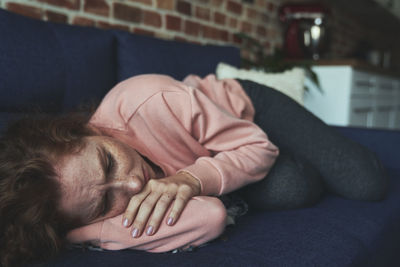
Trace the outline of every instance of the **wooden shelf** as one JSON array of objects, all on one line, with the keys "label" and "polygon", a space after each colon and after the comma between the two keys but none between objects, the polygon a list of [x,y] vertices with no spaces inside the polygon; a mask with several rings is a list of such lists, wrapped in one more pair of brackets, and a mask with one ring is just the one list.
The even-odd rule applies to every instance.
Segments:
[{"label": "wooden shelf", "polygon": [[355,68],[356,69],[372,72],[384,75],[396,77],[400,77],[400,73],[392,70],[372,65],[366,62],[355,59],[345,58],[341,59],[325,59],[314,61],[313,61],[308,62],[313,65],[320,66],[350,66]]},{"label": "wooden shelf", "polygon": [[336,59],[331,59],[309,60],[285,59],[285,61],[291,64],[296,65],[302,65],[307,64],[305,65],[326,66],[350,66],[356,69],[372,72],[388,76],[396,77],[400,77],[400,71],[395,71],[372,65],[366,62],[357,59],[347,58],[338,58]]}]

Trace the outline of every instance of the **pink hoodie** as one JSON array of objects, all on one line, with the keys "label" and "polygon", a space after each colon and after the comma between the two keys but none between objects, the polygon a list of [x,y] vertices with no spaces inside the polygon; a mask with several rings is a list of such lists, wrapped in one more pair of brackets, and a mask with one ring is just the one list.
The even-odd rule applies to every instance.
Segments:
[{"label": "pink hoodie", "polygon": [[[180,171],[187,171],[201,182],[201,195],[215,196],[225,194],[264,178],[272,166],[279,153],[278,148],[268,140],[267,135],[253,122],[254,110],[250,100],[238,82],[232,79],[218,80],[212,74],[203,79],[193,75],[188,76],[182,83],[167,76],[150,74],[136,76],[117,84],[105,97],[90,122],[106,133],[128,144],[160,167],[166,176],[172,175]],[[75,243],[88,241],[107,249],[120,249],[129,248],[145,250],[153,252],[165,252],[179,247],[196,246],[215,238],[224,230],[226,213],[223,204],[215,197],[198,196],[191,199],[176,224],[171,227],[163,223],[157,233],[152,236],[143,235],[139,238],[132,238],[129,230],[121,225],[122,215],[73,230],[68,235],[69,240]]]}]

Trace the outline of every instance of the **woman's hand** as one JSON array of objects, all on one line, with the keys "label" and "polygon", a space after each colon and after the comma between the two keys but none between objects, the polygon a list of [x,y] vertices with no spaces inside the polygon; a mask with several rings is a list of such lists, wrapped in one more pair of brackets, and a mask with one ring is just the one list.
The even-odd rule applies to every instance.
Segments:
[{"label": "woman's hand", "polygon": [[153,235],[158,229],[172,201],[174,201],[173,206],[166,222],[170,226],[175,224],[187,203],[191,198],[200,194],[201,188],[200,182],[196,178],[185,172],[180,172],[178,174],[160,179],[150,179],[141,192],[132,197],[128,205],[123,218],[123,224],[126,228],[132,225],[132,237],[139,237],[145,230],[147,235]]}]

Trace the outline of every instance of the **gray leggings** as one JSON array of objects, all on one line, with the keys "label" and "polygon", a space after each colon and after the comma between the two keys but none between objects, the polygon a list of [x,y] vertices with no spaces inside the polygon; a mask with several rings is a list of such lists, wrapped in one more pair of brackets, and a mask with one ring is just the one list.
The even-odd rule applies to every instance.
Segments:
[{"label": "gray leggings", "polygon": [[271,88],[250,81],[238,80],[252,100],[256,110],[255,123],[266,132],[270,140],[280,148],[281,153],[267,177],[261,181],[240,189],[237,193],[245,199],[252,208],[266,210],[289,209],[305,207],[316,203],[321,197],[325,191],[350,199],[374,201],[383,199],[386,193],[388,183],[386,174],[379,160],[374,153],[363,146],[341,135],[287,96]]}]

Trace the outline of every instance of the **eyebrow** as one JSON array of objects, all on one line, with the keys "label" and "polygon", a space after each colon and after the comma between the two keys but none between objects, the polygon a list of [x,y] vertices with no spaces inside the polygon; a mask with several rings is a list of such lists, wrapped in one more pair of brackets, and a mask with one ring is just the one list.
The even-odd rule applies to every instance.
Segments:
[{"label": "eyebrow", "polygon": [[[104,192],[101,197],[99,202],[98,200],[96,205],[90,205],[90,209],[89,216],[90,220],[98,218],[101,214],[106,204],[105,201],[106,201],[105,196],[106,192]],[[96,146],[97,154],[97,159],[100,164],[102,171],[103,175],[102,179],[104,180],[105,179],[107,174],[106,171],[106,162],[107,164],[106,153],[104,147],[100,146]]]},{"label": "eyebrow", "polygon": [[95,149],[98,151],[98,160],[100,163],[100,167],[101,165],[104,176],[103,178],[106,178],[107,173],[106,168],[107,170],[107,159],[106,152],[104,148],[105,147],[100,146]]}]

